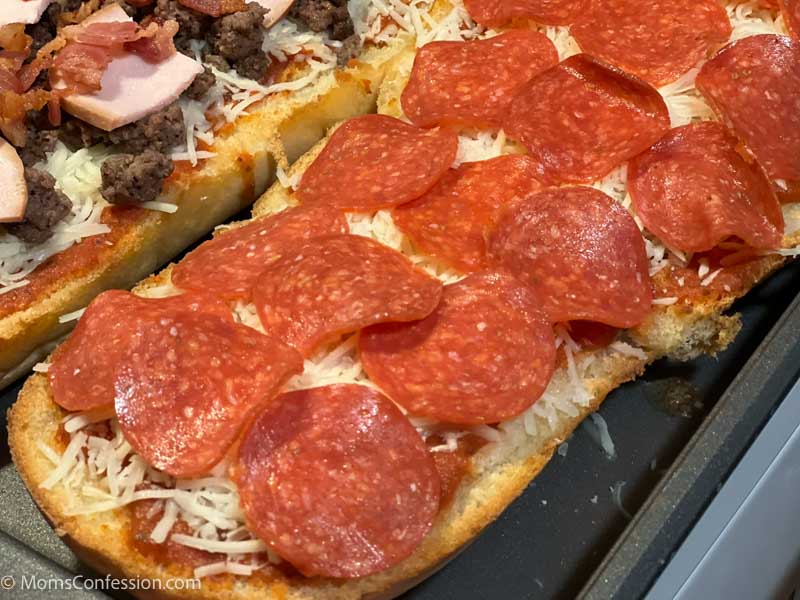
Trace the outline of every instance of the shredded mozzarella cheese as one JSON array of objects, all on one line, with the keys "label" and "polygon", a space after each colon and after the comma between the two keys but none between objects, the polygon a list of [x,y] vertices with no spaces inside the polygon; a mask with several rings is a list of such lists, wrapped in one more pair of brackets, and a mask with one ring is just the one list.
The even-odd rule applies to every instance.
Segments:
[{"label": "shredded mozzarella cheese", "polygon": [[[247,529],[235,484],[226,477],[227,464],[218,465],[208,477],[177,481],[147,466],[125,440],[113,415],[94,412],[71,415],[63,424],[71,440],[62,456],[40,442],[39,448],[55,467],[42,486],[67,485],[75,500],[68,514],[84,514],[113,509],[141,500],[154,501],[148,516],[162,515],[150,535],[154,542],[172,541],[193,548],[228,555],[228,559],[196,568],[194,576],[203,577],[225,573],[246,576],[263,567],[253,561],[242,563],[242,557],[266,552],[271,563],[281,561]],[[520,416],[495,427],[481,426],[454,430],[428,419],[409,417],[423,439],[438,434],[444,442],[430,449],[434,452],[451,452],[458,448],[458,440],[468,434],[478,435],[493,443],[508,435],[552,435],[562,416],[576,417],[593,401],[592,380],[607,358],[620,355],[645,362],[650,358],[646,351],[619,339],[603,350],[584,352],[563,327],[556,327],[556,346],[565,354],[565,366],[557,370],[542,397]],[[382,44],[401,34],[415,35],[418,45],[436,39],[469,39],[495,35],[475,25],[459,4],[438,23],[428,13],[433,0],[358,0],[348,3],[360,39]],[[192,139],[213,143],[213,129],[204,114],[216,110],[227,119],[237,119],[251,104],[279,89],[245,80],[232,73],[217,73],[220,82],[214,103],[182,106],[187,123],[187,145],[175,159],[197,161],[213,154],[195,150]],[[337,383],[372,385],[358,358],[356,335],[347,335],[305,360],[303,373],[291,379],[284,390],[302,389]],[[348,214],[350,233],[369,237],[405,254],[411,261],[448,284],[459,281],[463,275],[436,263],[434,259],[421,255],[393,222],[390,211],[382,210],[370,215]],[[288,20],[265,39],[264,50],[281,61],[311,48],[308,60],[316,65],[308,77],[318,77],[334,67],[336,44],[321,37],[302,33]],[[696,69],[676,83],[661,89],[675,125],[710,118],[710,112],[694,88]],[[456,165],[510,153],[504,134],[475,133],[461,136]],[[673,250],[646,232],[642,232],[653,275],[675,260],[684,267],[692,257]],[[766,22],[749,1],[728,8],[736,31],[742,32],[782,26],[779,20]],[[626,168],[621,167],[593,185],[621,203],[635,216],[628,193]],[[548,27],[540,29],[555,42],[562,59],[580,50],[566,28]],[[253,304],[240,303],[234,307],[234,318],[241,323],[263,331]],[[601,417],[593,415],[602,445],[611,456],[615,451]],[[142,292],[149,297],[172,296],[176,289],[169,282]],[[285,189],[296,189],[300,175],[289,176],[279,168],[278,177]],[[114,436],[110,439],[88,433],[90,427],[106,422]],[[170,533],[179,519],[189,524],[192,535]],[[654,298],[653,305],[665,307],[677,303],[679,298]],[[310,81],[303,79],[286,83],[282,89],[300,89]],[[698,273],[707,286],[720,272],[709,273],[707,269]],[[787,212],[797,224],[800,230],[800,216]],[[227,95],[233,103],[223,104],[219,99]],[[145,481],[155,487],[137,490]],[[795,250],[783,250],[784,255],[796,255]],[[618,498],[622,485],[612,490]]]}]

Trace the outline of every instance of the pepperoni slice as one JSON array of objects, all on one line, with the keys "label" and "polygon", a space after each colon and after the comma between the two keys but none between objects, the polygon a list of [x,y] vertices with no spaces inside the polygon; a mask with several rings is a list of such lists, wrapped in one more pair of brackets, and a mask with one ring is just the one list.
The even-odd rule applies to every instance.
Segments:
[{"label": "pepperoni slice", "polygon": [[323,343],[345,333],[356,331],[368,325],[389,321],[414,321],[429,315],[439,305],[442,283],[416,267],[400,253],[371,239],[351,234],[318,239],[299,247],[262,274],[254,288],[254,300],[262,323],[268,334],[293,346],[307,357]]},{"label": "pepperoni slice", "polygon": [[553,182],[589,182],[602,177],[614,168],[652,145],[670,128],[670,119],[668,110],[661,95],[649,85],[587,55],[574,55],[535,78],[525,86],[513,101],[503,126],[506,132],[526,146],[547,180]]},{"label": "pepperoni slice", "polygon": [[536,164],[529,157],[518,155],[508,155],[484,161],[465,164],[445,175],[435,187],[419,199],[397,208],[393,212],[394,221],[422,252],[432,255],[453,267],[465,272],[473,272],[486,268],[488,264],[485,245],[485,230],[493,224],[494,216],[499,208],[540,189],[542,185],[536,180],[537,173]]},{"label": "pepperoni slice", "polygon": [[402,108],[409,119],[418,126],[427,127],[439,124],[472,127],[499,127],[509,104],[520,87],[534,76],[558,63],[558,54],[552,42],[543,34],[530,30],[518,30],[508,32],[489,39],[470,41],[446,41],[429,43],[418,50],[409,81],[401,97]]},{"label": "pepperoni slice", "polygon": [[781,10],[784,16],[790,35],[796,38],[800,38],[800,0],[779,0]]},{"label": "pepperoni slice", "polygon": [[717,0],[650,0],[645,11],[636,0],[592,0],[569,30],[584,52],[596,56],[657,86],[661,86],[676,80],[730,38],[732,28],[726,11]]},{"label": "pepperoni slice", "polygon": [[213,293],[227,300],[249,300],[252,287],[260,273],[280,258],[287,249],[295,244],[316,237],[344,233],[348,231],[347,223],[341,211],[325,206],[301,206],[286,210],[278,214],[256,220],[244,226],[226,231],[199,246],[174,267],[171,277],[174,284],[183,289],[196,289]]},{"label": "pepperoni slice", "polygon": [[316,203],[350,211],[371,211],[398,205],[417,198],[433,186],[454,162],[459,141],[454,133],[438,129],[423,130],[391,117],[380,115],[366,115],[347,121],[334,132],[324,149],[304,173],[297,194],[304,203]]},{"label": "pepperoni slice", "polygon": [[222,459],[242,429],[257,410],[272,400],[281,386],[293,375],[302,372],[302,358],[295,350],[248,327],[227,322],[219,317],[192,313],[182,313],[138,322],[127,330],[134,341],[130,352],[119,364],[115,381],[115,409],[122,431],[135,450],[151,465],[175,477],[189,477],[204,474]]},{"label": "pepperoni slice", "polygon": [[771,178],[792,181],[800,181],[800,42],[785,36],[773,35],[757,35],[741,39],[729,45],[704,65],[697,77],[696,86],[723,120],[749,148],[764,167]]},{"label": "pepperoni slice", "polygon": [[755,248],[777,248],[781,246],[784,226],[780,204],[763,169],[753,161],[748,162],[737,151],[738,141],[720,123],[707,122],[675,128],[650,149],[632,160],[628,172],[628,188],[637,213],[646,227],[672,248],[690,252],[708,251],[730,236],[737,236]]},{"label": "pepperoni slice", "polygon": [[360,356],[367,375],[396,402],[413,414],[451,423],[468,424],[496,423],[518,415],[533,404],[545,390],[555,368],[555,345],[552,329],[540,312],[540,304],[534,294],[508,273],[490,271],[472,275],[458,283],[445,287],[440,305],[432,315],[415,323],[377,325],[364,330],[359,339]]},{"label": "pepperoni slice", "polygon": [[156,319],[161,317],[192,312],[215,316],[233,322],[229,308],[214,297],[197,293],[154,299],[140,297],[128,292],[115,290],[102,293],[89,305],[69,338],[54,352],[48,375],[55,402],[67,410],[78,411],[114,405],[114,381],[119,363],[129,355],[133,341],[131,335],[133,323],[145,319]]},{"label": "pepperoni slice", "polygon": [[553,322],[580,320],[598,321],[614,327],[627,328],[639,324],[650,311],[652,297],[647,258],[643,238],[631,215],[618,203],[600,191],[585,186],[544,191],[530,197],[506,211],[488,242],[490,255],[532,288],[542,300],[543,309]]},{"label": "pepperoni slice", "polygon": [[569,25],[585,10],[588,0],[464,0],[464,4],[470,15],[477,23],[490,27],[497,27],[508,24],[515,19],[530,19],[546,25]]},{"label": "pepperoni slice", "polygon": [[264,541],[306,576],[359,577],[388,569],[412,553],[427,533],[439,508],[440,482],[435,465],[420,435],[391,401],[373,389],[357,385],[335,385],[284,394],[259,415],[244,434],[233,471],[249,526]]}]

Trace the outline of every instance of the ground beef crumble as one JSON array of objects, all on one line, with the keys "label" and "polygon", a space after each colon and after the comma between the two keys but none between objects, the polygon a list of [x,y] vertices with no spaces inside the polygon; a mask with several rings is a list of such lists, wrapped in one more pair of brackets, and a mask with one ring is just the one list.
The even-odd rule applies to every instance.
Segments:
[{"label": "ground beef crumble", "polygon": [[139,155],[127,154],[113,155],[104,161],[101,168],[102,181],[101,194],[107,201],[117,204],[133,204],[147,202],[155,200],[161,191],[164,179],[172,173],[174,165],[171,159],[163,154],[152,150],[146,150]]},{"label": "ground beef crumble", "polygon": [[246,9],[217,19],[212,25],[207,38],[212,53],[220,56],[230,63],[240,76],[260,81],[269,65],[269,61],[262,49],[264,31],[262,26],[267,10],[255,2],[251,2],[246,5]]},{"label": "ground beef crumble", "polygon": [[39,129],[35,127],[29,127],[26,145],[18,150],[18,154],[23,163],[27,167],[32,166],[38,162],[45,160],[47,154],[53,150],[58,140],[58,131],[50,129]]},{"label": "ground beef crumble", "polygon": [[115,145],[121,151],[127,153],[139,153],[147,149],[152,149],[162,153],[167,153],[183,142],[185,134],[183,114],[178,103],[176,102],[161,110],[130,124],[107,132],[77,119],[73,119],[65,123],[60,130],[60,137],[65,144],[72,149],[91,146],[100,143]]},{"label": "ground beef crumble", "polygon": [[182,112],[178,103],[176,102],[167,107],[128,125],[116,129],[108,133],[108,138],[110,143],[118,146],[123,152],[138,153],[146,149],[152,149],[165,154],[183,142],[185,134],[185,129]]},{"label": "ground beef crumble", "polygon": [[48,173],[34,168],[26,167],[25,174],[28,190],[28,201],[25,218],[22,222],[4,225],[7,232],[30,244],[39,244],[49,239],[53,234],[53,228],[70,213],[72,204],[63,193],[55,189],[55,179]]},{"label": "ground beef crumble", "polygon": [[199,100],[203,98],[214,85],[216,82],[216,78],[210,68],[205,68],[204,72],[198,75],[193,82],[185,92],[185,96],[192,100]]},{"label": "ground beef crumble", "polygon": [[289,15],[305,24],[310,30],[317,32],[328,31],[331,38],[335,40],[343,41],[354,34],[354,26],[347,5],[347,0],[297,0],[293,5]]}]

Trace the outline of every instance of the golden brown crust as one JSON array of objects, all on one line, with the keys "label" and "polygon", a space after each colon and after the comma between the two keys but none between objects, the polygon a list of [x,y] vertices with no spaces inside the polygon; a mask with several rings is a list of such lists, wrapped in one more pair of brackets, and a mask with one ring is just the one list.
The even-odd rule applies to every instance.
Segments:
[{"label": "golden brown crust", "polygon": [[[491,451],[478,456],[476,473],[473,478],[464,482],[452,504],[441,513],[431,533],[411,558],[387,572],[360,580],[346,581],[277,579],[271,582],[258,579],[238,580],[233,591],[231,578],[205,583],[202,593],[180,592],[183,598],[305,598],[319,600],[326,598],[392,597],[438,567],[498,516],[523,490],[548,461],[559,441],[567,437],[585,415],[595,409],[610,390],[635,376],[643,368],[643,361],[620,357],[615,363],[615,371],[594,385],[594,401],[577,417],[564,420],[553,434],[543,439],[523,438],[522,444],[509,436],[507,449],[500,443],[489,446]],[[63,496],[63,488],[45,490],[38,486],[47,476],[52,466],[31,439],[51,444],[66,413],[53,403],[46,377],[34,374],[26,383],[18,400],[9,412],[9,440],[14,461],[31,494],[56,529],[82,558],[101,571],[131,577],[161,578],[191,575],[187,567],[176,566],[168,568],[139,553],[130,542],[129,512],[125,509],[90,516],[71,517],[64,514],[71,502]],[[274,593],[285,588],[285,595]]]},{"label": "golden brown crust", "polygon": [[[527,433],[522,426],[509,427],[499,442],[487,445],[475,455],[473,473],[462,482],[452,503],[441,512],[429,535],[410,558],[386,572],[353,581],[278,578],[270,581],[259,578],[209,580],[201,592],[184,592],[174,596],[164,593],[157,597],[254,599],[269,598],[293,600],[360,599],[392,598],[442,566],[499,515],[519,495],[547,463],[557,447],[591,411],[595,411],[610,391],[639,375],[648,363],[663,356],[689,357],[702,352],[716,353],[727,345],[739,329],[738,317],[721,314],[732,302],[778,266],[781,259],[767,258],[757,263],[754,277],[741,287],[707,297],[695,298],[687,305],[659,307],[642,326],[625,334],[646,350],[646,359],[599,351],[586,383],[592,399],[571,418],[560,412],[553,424],[541,423],[534,433]],[[36,501],[81,557],[100,571],[128,576],[154,578],[189,574],[177,564],[168,568],[139,553],[130,543],[128,510],[122,510],[77,518],[65,515],[69,500],[58,487],[50,491],[38,487],[52,467],[30,439],[48,440],[54,435],[64,414],[52,401],[45,376],[37,375],[28,380],[9,415],[10,441],[14,462]],[[252,210],[256,218],[295,203],[290,192],[276,184],[261,197]],[[403,80],[402,64],[414,53],[406,53],[390,70],[390,84],[381,91],[382,112],[391,113],[399,95],[391,89]],[[326,141],[322,141],[298,160],[289,173],[301,173],[312,162]],[[143,283],[141,289],[168,281],[169,269]]]},{"label": "golden brown crust", "polygon": [[[188,598],[248,598],[264,597],[323,600],[329,598],[391,598],[437,569],[492,521],[518,496],[545,465],[560,442],[566,439],[583,418],[598,407],[609,391],[640,374],[647,363],[666,354],[714,352],[724,347],[739,329],[736,317],[723,317],[717,311],[723,304],[696,304],[691,311],[659,310],[657,318],[640,332],[640,342],[648,352],[646,360],[618,354],[600,353],[587,383],[593,399],[572,418],[562,414],[552,427],[532,435],[509,430],[501,442],[487,445],[475,456],[473,475],[463,481],[453,501],[439,516],[432,531],[412,557],[390,570],[371,577],[350,581],[286,579],[224,579],[205,582],[202,593],[182,592],[181,596]],[[78,554],[101,571],[140,577],[190,576],[188,568],[175,565],[168,568],[141,554],[130,543],[129,511],[124,510],[77,518],[65,515],[69,500],[59,488],[49,491],[39,488],[52,467],[30,439],[52,440],[65,413],[53,403],[45,376],[35,375],[27,382],[9,415],[10,443],[15,464],[35,499],[59,531],[63,532]],[[287,190],[276,184],[255,204],[254,213],[257,217],[294,203]],[[170,267],[140,284],[139,291],[169,282]],[[313,159],[324,141],[293,165],[291,172],[302,171]],[[728,305],[733,297],[723,300]]]}]

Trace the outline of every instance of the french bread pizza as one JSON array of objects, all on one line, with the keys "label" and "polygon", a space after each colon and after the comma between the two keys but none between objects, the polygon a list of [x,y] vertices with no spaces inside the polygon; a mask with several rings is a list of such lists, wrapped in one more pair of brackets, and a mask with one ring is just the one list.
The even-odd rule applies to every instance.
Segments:
[{"label": "french bread pizza", "polygon": [[159,592],[158,597],[211,598],[351,599],[395,597],[447,562],[519,496],[579,423],[599,407],[607,394],[664,356],[684,360],[724,350],[741,326],[730,306],[797,253],[800,161],[796,100],[800,95],[800,44],[789,36],[797,3],[658,1],[643,15],[634,0],[412,2],[392,4],[392,12],[417,38],[388,57],[374,113],[344,120],[290,166],[254,205],[251,219],[218,228],[214,237],[132,290],[101,293],[79,317],[74,331],[29,378],[9,414],[9,440],[15,465],[32,496],[55,529],[89,566],[117,576],[157,579],[198,577],[202,589]]},{"label": "french bread pizza", "polygon": [[242,1],[142,0],[113,2],[94,0],[8,0],[0,10],[3,85],[0,111],[3,197],[0,201],[0,387],[29,370],[75,324],[70,316],[106,288],[128,288],[252,202],[274,181],[277,171],[302,154],[336,121],[374,110],[375,95],[388,61],[412,36],[387,20],[378,12],[381,2]]}]

